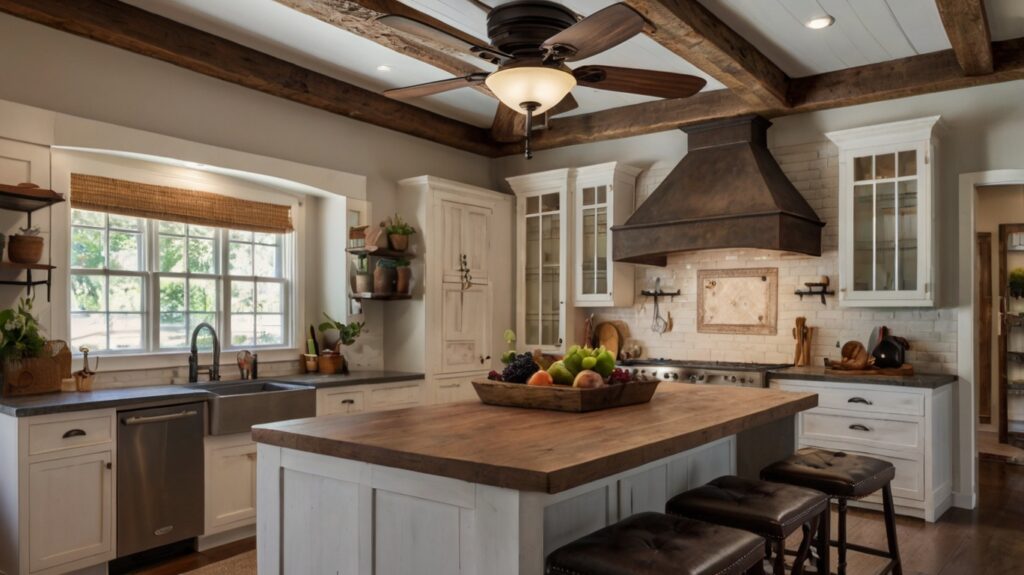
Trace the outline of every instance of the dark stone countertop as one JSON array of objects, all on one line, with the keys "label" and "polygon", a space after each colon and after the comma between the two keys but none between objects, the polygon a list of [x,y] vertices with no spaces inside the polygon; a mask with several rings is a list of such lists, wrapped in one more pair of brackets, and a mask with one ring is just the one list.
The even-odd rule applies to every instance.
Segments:
[{"label": "dark stone countertop", "polygon": [[160,385],[139,387],[99,389],[89,392],[67,392],[8,398],[0,399],[0,413],[16,417],[21,417],[114,407],[120,408],[132,405],[171,401],[204,401],[210,396],[206,391],[187,388],[179,385]]},{"label": "dark stone countertop", "polygon": [[381,370],[353,370],[348,374],[325,375],[316,373],[266,378],[271,380],[307,385],[318,388],[336,387],[369,384],[375,384],[417,380],[425,380],[425,375],[421,373]]},{"label": "dark stone countertop", "polygon": [[[0,398],[0,414],[21,417],[113,407],[122,408],[139,404],[164,403],[171,401],[205,400],[211,396],[208,392],[181,385],[160,385],[139,387],[99,389],[89,392],[68,392],[18,397]],[[426,377],[421,373],[373,370],[354,370],[348,375],[305,374],[277,377],[265,377],[260,380],[288,382],[318,388],[387,383],[401,381],[422,380]]]},{"label": "dark stone countertop", "polygon": [[912,376],[862,375],[839,375],[823,367],[807,367],[793,367],[771,370],[768,373],[769,380],[778,379],[792,379],[810,381],[824,381],[840,383],[848,383],[897,386],[919,388],[936,389],[957,381],[957,375],[937,374],[916,374]]}]

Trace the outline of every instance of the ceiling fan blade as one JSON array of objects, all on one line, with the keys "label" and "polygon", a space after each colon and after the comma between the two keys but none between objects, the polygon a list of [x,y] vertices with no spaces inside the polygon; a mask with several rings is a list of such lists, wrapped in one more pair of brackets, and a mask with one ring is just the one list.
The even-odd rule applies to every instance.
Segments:
[{"label": "ceiling fan blade", "polygon": [[500,64],[512,57],[491,46],[474,44],[429,24],[400,15],[385,15],[376,20],[394,29],[422,38],[429,40],[454,50],[476,56],[495,64]]},{"label": "ceiling fan blade", "polygon": [[456,89],[475,85],[483,83],[488,74],[486,73],[477,73],[468,76],[448,79],[431,82],[405,87],[386,90],[382,93],[389,98],[402,100],[422,97],[436,94]]},{"label": "ceiling fan blade", "polygon": [[[503,104],[499,104],[491,130],[492,140],[503,143],[517,142],[524,137],[526,124],[525,115],[516,112]],[[550,118],[576,109],[580,106],[571,93],[566,95],[563,99],[544,114],[534,119],[534,131],[546,129]]]},{"label": "ceiling fan blade", "polygon": [[575,69],[573,73],[578,85],[597,89],[629,93],[669,99],[689,97],[699,92],[706,85],[706,80],[696,76],[658,71],[608,66],[588,65]]},{"label": "ceiling fan blade", "polygon": [[570,92],[561,101],[546,112],[547,117],[552,117],[575,110],[575,109],[579,108],[579,104]]},{"label": "ceiling fan blade", "polygon": [[619,3],[607,7],[585,18],[559,33],[547,39],[541,46],[549,55],[557,60],[576,61],[584,59],[609,49],[639,34],[643,29],[645,21],[637,12],[624,4]]}]

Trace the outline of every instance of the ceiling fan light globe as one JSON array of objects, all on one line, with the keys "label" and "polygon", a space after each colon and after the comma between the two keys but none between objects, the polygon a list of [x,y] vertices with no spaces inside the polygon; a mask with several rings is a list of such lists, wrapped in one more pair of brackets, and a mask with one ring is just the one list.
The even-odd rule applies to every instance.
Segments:
[{"label": "ceiling fan light globe", "polygon": [[535,103],[534,114],[542,114],[560,102],[576,85],[576,79],[572,74],[557,68],[542,66],[522,66],[503,69],[489,75],[485,81],[488,88],[501,102],[514,111],[525,115],[527,111],[522,104]]}]

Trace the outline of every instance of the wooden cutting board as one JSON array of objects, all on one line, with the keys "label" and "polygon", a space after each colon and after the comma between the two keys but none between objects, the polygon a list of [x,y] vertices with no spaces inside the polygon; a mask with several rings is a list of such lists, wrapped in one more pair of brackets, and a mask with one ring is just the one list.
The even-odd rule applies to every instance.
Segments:
[{"label": "wooden cutting board", "polygon": [[598,346],[604,346],[615,358],[619,358],[619,353],[621,346],[621,337],[618,330],[615,325],[609,322],[605,322],[598,325],[595,330],[595,338]]}]

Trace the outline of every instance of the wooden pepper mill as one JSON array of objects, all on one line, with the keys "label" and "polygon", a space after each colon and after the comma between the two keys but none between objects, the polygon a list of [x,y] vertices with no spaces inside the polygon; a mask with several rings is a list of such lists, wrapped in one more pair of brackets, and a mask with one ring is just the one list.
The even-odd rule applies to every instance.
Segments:
[{"label": "wooden pepper mill", "polygon": [[794,362],[794,366],[805,366],[810,365],[811,359],[811,344],[813,336],[813,332],[815,328],[807,326],[805,317],[797,317],[795,321],[795,326],[793,329],[793,336],[796,341],[795,347]]}]

